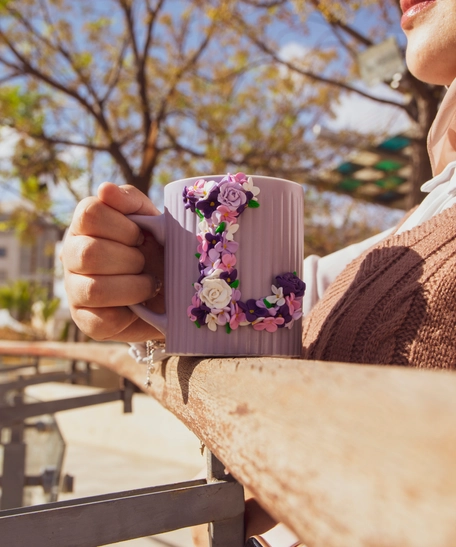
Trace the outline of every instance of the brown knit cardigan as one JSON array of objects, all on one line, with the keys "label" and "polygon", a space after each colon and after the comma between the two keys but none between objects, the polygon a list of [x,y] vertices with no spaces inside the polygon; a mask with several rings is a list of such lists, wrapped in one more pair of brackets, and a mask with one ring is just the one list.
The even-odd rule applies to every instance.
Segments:
[{"label": "brown knit cardigan", "polygon": [[411,230],[391,236],[368,250],[348,265],[327,290],[322,299],[304,320],[303,341],[303,356],[308,359],[348,362],[405,365],[426,368],[456,368],[456,205]]}]

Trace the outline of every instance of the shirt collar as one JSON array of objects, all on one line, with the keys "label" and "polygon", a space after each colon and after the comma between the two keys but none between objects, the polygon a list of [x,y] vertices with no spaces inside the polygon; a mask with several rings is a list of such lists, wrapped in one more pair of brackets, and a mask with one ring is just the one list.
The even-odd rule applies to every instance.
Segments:
[{"label": "shirt collar", "polygon": [[442,172],[425,183],[421,187],[421,191],[429,193],[441,184],[451,181],[451,186],[452,188],[448,188],[448,190],[453,189],[453,186],[456,188],[456,160],[454,160],[445,167]]}]

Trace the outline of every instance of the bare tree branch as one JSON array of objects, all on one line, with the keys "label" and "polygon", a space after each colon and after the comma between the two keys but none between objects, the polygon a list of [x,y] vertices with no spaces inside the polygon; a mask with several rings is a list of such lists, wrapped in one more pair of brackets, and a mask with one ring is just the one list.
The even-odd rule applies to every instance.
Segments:
[{"label": "bare tree branch", "polygon": [[100,105],[102,109],[108,100],[115,89],[119,81],[123,66],[124,59],[127,51],[128,45],[128,41],[126,38],[119,49],[119,54],[117,60],[117,62],[113,68],[111,74],[113,74],[106,79],[110,82],[109,83],[105,93],[100,99]]},{"label": "bare tree branch", "polygon": [[95,145],[91,143],[87,142],[79,142],[66,139],[62,139],[49,136],[43,133],[31,133],[30,136],[35,139],[45,142],[52,145],[59,145],[72,146],[98,152],[109,152],[110,149],[109,146],[103,146]]},{"label": "bare tree branch", "polygon": [[[326,18],[328,23],[333,27],[338,27],[357,41],[363,45],[368,47],[374,45],[373,41],[359,32],[357,30],[338,19],[330,19]],[[317,11],[322,12],[321,8],[321,4],[320,0],[311,0],[311,2]]]},{"label": "bare tree branch", "polygon": [[280,57],[275,50],[271,48],[264,42],[257,37],[255,32],[250,28],[243,19],[237,16],[238,23],[244,27],[249,38],[259,49],[265,53],[275,62],[293,71],[314,81],[333,86],[369,99],[378,103],[393,106],[401,109],[405,111],[410,115],[410,111],[407,104],[375,96],[354,87],[342,81],[340,81],[317,74],[311,71],[305,70],[293,63],[285,60]]},{"label": "bare tree branch", "polygon": [[[48,47],[48,48],[61,54],[62,56],[68,63],[71,68],[79,78],[81,82],[85,87],[96,103],[99,104],[100,100],[87,75],[78,67],[68,49],[66,49],[58,38],[56,44],[36,30],[32,24],[16,10],[7,6],[10,15],[20,22],[29,32],[34,37]],[[49,25],[53,22],[49,20]]]}]

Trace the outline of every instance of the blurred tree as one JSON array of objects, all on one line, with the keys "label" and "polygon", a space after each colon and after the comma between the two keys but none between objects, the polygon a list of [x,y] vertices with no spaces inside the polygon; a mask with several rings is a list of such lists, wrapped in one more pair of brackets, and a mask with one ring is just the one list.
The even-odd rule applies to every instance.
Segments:
[{"label": "blurred tree", "polygon": [[404,213],[398,209],[392,210],[379,205],[369,204],[361,204],[348,196],[337,196],[330,192],[322,191],[313,186],[306,186],[306,202],[304,220],[304,253],[306,257],[312,254],[323,256],[372,236],[392,226],[400,220]]},{"label": "blurred tree", "polygon": [[30,322],[34,305],[39,303],[44,322],[48,321],[54,314],[58,308],[59,302],[59,298],[49,298],[46,289],[33,282],[25,280],[16,280],[6,285],[0,287],[0,309],[8,309],[13,317],[20,322]]},{"label": "blurred tree", "polygon": [[[112,0],[105,2],[58,0],[1,0],[0,64],[3,87],[0,91],[0,124],[14,129],[20,136],[13,163],[19,177],[49,185],[49,176],[53,172],[54,182],[63,180],[78,199],[87,191],[78,192],[74,183],[94,158],[107,157],[116,167],[122,180],[147,193],[153,182],[166,182],[193,171],[261,170],[267,174],[300,175],[326,158],[307,140],[306,135],[322,114],[322,103],[328,108],[337,91],[316,85],[310,89],[275,63],[263,61],[250,41],[226,22],[233,4],[231,0],[220,0],[215,5],[197,0]],[[79,164],[65,161],[65,154],[81,149]]]},{"label": "blurred tree", "polygon": [[[404,42],[404,35],[400,27],[401,9],[399,0],[366,0],[362,2],[355,0],[336,1],[332,0],[312,0],[305,2],[298,0],[243,0],[234,4],[231,17],[262,53],[268,56],[271,60],[297,75],[301,75],[310,85],[324,85],[345,93],[371,100],[380,105],[390,105],[409,117],[412,138],[411,175],[410,179],[412,189],[408,197],[407,207],[411,207],[421,202],[423,196],[419,187],[433,176],[427,152],[427,135],[444,93],[443,87],[426,84],[416,79],[405,67],[398,80],[385,79],[384,84],[391,85],[397,92],[396,97],[391,97],[391,93],[380,95],[366,88],[360,80],[360,53],[392,36],[398,39],[399,44]],[[312,30],[319,26],[318,36],[313,47],[308,47],[305,55],[284,58],[277,43],[270,39],[272,22],[271,15],[282,22],[289,32],[305,35],[311,43]],[[269,15],[252,21],[242,8],[243,4],[254,10],[262,10]],[[372,127],[372,139],[367,135],[349,140],[353,142],[368,144],[379,137],[378,128]],[[332,145],[346,152],[346,146],[354,148],[341,137],[332,139]],[[405,52],[403,47],[402,55],[405,59]]]},{"label": "blurred tree", "polygon": [[[351,149],[347,142],[329,143],[316,140],[311,128],[334,115],[332,109],[344,91],[403,109],[421,129],[414,141],[421,152],[425,134],[438,104],[439,93],[406,74],[400,84],[404,101],[375,97],[358,85],[357,53],[398,30],[392,15],[398,4],[396,0],[356,2],[273,0],[110,0],[104,2],[60,0],[0,0],[0,125],[11,128],[17,138],[9,176],[4,170],[2,179],[20,178],[22,195],[32,202],[38,215],[51,216],[53,209],[48,190],[55,184],[64,185],[77,200],[92,192],[100,165],[114,165],[113,181],[130,183],[147,193],[152,185],[199,173],[241,170],[291,178],[300,182],[318,182],[318,171]],[[301,37],[307,55],[283,56],[281,48],[290,37]],[[370,9],[372,23],[360,29],[356,17],[361,9]],[[428,166],[423,164],[413,172],[428,173]],[[424,162],[427,154],[418,154],[416,161]]]}]

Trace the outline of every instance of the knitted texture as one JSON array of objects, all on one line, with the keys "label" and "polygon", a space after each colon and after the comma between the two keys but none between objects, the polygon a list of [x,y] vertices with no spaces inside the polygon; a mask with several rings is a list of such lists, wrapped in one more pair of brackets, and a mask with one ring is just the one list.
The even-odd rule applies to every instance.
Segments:
[{"label": "knitted texture", "polygon": [[308,359],[361,363],[402,365],[426,368],[456,369],[456,205],[411,230],[387,238],[350,263],[327,290],[322,299],[305,319],[303,333],[303,356]]}]

